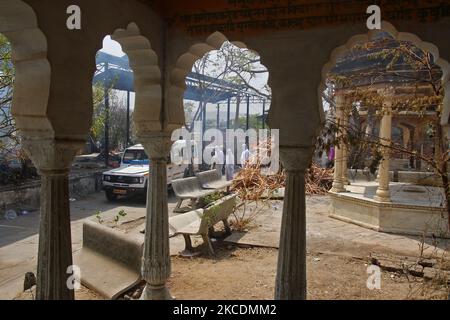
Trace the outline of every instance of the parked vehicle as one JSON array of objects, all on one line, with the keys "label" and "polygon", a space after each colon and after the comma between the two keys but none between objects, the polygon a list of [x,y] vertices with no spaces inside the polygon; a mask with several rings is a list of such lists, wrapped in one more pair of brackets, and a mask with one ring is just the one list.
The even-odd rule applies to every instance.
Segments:
[{"label": "parked vehicle", "polygon": [[[147,193],[150,160],[142,145],[138,144],[125,150],[122,157],[120,167],[103,173],[103,188],[108,201],[114,201],[120,196],[143,195]],[[188,176],[190,171],[197,171],[198,167],[194,164],[194,160],[198,153],[195,144],[193,144],[192,152],[193,156],[191,160],[191,170],[189,170],[189,164],[185,163],[178,164],[172,163],[171,159],[179,159],[183,157],[183,146],[186,147],[186,141],[180,140],[174,143],[171,154],[167,161],[167,184],[170,185],[172,180],[178,179]]]}]

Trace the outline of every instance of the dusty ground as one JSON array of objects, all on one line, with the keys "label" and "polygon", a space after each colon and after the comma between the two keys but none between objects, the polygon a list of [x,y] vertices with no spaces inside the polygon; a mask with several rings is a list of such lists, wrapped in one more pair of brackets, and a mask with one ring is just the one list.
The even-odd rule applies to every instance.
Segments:
[{"label": "dusty ground", "polygon": [[[386,272],[382,272],[381,290],[370,291],[366,288],[368,255],[372,252],[410,255],[418,252],[418,240],[412,237],[379,233],[329,218],[327,212],[329,201],[327,197],[312,197],[307,199],[308,232],[307,237],[308,261],[308,299],[397,299],[418,298],[427,299],[435,297],[436,292],[427,292],[425,296],[418,293],[430,287],[426,284],[422,285],[422,279],[413,279],[412,290],[406,277]],[[215,259],[204,256],[188,259],[176,256],[172,257],[172,276],[169,281],[170,292],[178,299],[273,299],[277,256],[277,249],[255,247],[245,248],[227,243],[217,243],[218,254]],[[11,222],[0,221],[0,299],[11,299],[22,285],[25,272],[35,270],[36,263],[38,214],[31,214],[26,217],[21,217]],[[72,235],[74,252],[80,249],[82,243],[81,228],[84,219],[95,215],[98,210],[115,212],[121,209],[126,210],[130,217],[145,214],[145,203],[122,201],[113,204],[105,202],[103,194],[96,194],[72,203]],[[277,243],[281,213],[281,203],[274,203],[269,218],[256,225],[263,233],[269,235],[268,242]],[[102,299],[94,292],[84,288],[76,293],[77,299]],[[131,223],[127,226],[140,229],[143,219]],[[171,197],[169,206],[175,206],[175,200]],[[439,245],[443,248],[448,246],[448,240]],[[438,292],[442,298],[442,292]]]},{"label": "dusty ground", "polygon": [[[171,294],[178,300],[273,300],[276,266],[278,250],[265,248],[240,248],[223,244],[218,252],[217,258],[202,257],[192,258],[172,257],[172,275],[168,283]],[[446,299],[445,288],[432,286],[429,282],[425,282],[420,278],[412,278],[408,281],[404,275],[388,272],[382,272],[381,290],[369,290],[366,285],[367,277],[367,260],[356,257],[309,252],[307,256],[308,293],[308,299],[313,300],[394,300],[417,299]],[[76,294],[76,300],[102,300],[101,296],[83,286]],[[136,292],[136,299],[142,290],[143,284],[127,293],[130,297]],[[31,299],[30,294],[24,294],[18,299]]]},{"label": "dusty ground", "polygon": [[[177,299],[202,300],[273,300],[278,250],[267,248],[242,248],[224,243],[218,243],[217,258],[203,256],[194,258],[172,257],[172,275],[168,283],[171,294]],[[446,299],[448,290],[444,287],[435,285],[420,278],[408,277],[400,273],[381,271],[381,290],[369,290],[367,286],[369,258],[353,256],[348,254],[335,254],[316,252],[308,252],[307,259],[308,299],[313,300],[394,300],[417,299]],[[129,297],[138,297],[143,290],[143,284],[125,294]]]},{"label": "dusty ground", "polygon": [[[176,299],[211,300],[269,300],[273,299],[276,272],[277,250],[264,248],[240,248],[224,246],[220,251],[216,259],[204,257],[189,259],[178,257],[172,259],[173,272],[168,284],[171,293]],[[445,299],[446,293],[444,288],[432,286],[420,278],[413,278],[407,279],[404,275],[388,272],[382,272],[381,290],[369,290],[366,285],[367,279],[367,260],[354,257],[310,252],[307,257],[308,299],[313,300],[394,300],[417,299]],[[135,293],[139,296],[142,289],[142,285],[126,294],[130,297]]]}]

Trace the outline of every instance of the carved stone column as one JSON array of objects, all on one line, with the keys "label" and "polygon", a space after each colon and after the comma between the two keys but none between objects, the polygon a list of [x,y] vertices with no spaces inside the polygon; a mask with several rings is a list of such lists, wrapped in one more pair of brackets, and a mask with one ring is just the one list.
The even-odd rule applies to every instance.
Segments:
[{"label": "carved stone column", "polygon": [[389,148],[383,146],[389,146],[391,142],[392,124],[392,114],[391,101],[386,101],[383,107],[382,114],[382,118],[380,128],[380,139],[382,147],[381,150],[383,157],[380,163],[378,177],[379,186],[374,197],[374,200],[382,202],[390,202],[389,180],[390,156],[390,152]]},{"label": "carved stone column", "polygon": [[41,177],[40,217],[36,300],[74,300],[74,291],[68,287],[67,280],[72,274],[67,272],[72,263],[72,254],[70,221],[69,188],[68,181],[71,164],[76,153],[83,145],[84,141],[62,141],[51,139],[29,139],[25,136],[22,141],[23,147],[29,154]]},{"label": "carved stone column", "polygon": [[150,159],[150,173],[148,183],[146,213],[146,227],[144,247],[144,253],[142,263],[142,277],[147,282],[141,298],[143,300],[163,300],[172,299],[166,285],[166,283],[171,273],[171,263],[170,258],[168,213],[167,194],[167,157],[170,153],[171,143],[170,135],[163,133],[156,133],[139,137]]},{"label": "carved stone column", "polygon": [[306,217],[305,192],[305,172],[312,157],[312,151],[308,148],[300,148],[280,147],[280,157],[287,175],[280,240],[277,272],[275,292],[275,299],[280,300],[302,300],[306,299]]},{"label": "carved stone column", "polygon": [[336,123],[338,128],[337,137],[338,142],[335,148],[334,173],[334,179],[332,187],[331,192],[337,192],[337,193],[346,191],[344,187],[343,180],[342,181],[343,173],[343,145],[341,140],[342,132],[341,133],[343,122],[343,108],[345,101],[344,95],[336,95]]}]

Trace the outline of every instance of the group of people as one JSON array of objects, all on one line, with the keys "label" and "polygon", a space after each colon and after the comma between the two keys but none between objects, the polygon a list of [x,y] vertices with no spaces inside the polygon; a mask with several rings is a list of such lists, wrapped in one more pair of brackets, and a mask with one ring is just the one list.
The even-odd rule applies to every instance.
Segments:
[{"label": "group of people", "polygon": [[[224,154],[221,147],[217,146],[214,149],[214,155],[212,163],[212,167],[217,170],[221,177],[222,176],[224,165],[225,167],[225,172],[226,180],[229,181],[233,180],[234,176],[235,168],[235,160],[234,155],[231,149],[227,149],[226,157]],[[242,168],[247,164],[250,158],[250,152],[246,144],[242,144],[242,151],[241,155],[240,162]]]}]

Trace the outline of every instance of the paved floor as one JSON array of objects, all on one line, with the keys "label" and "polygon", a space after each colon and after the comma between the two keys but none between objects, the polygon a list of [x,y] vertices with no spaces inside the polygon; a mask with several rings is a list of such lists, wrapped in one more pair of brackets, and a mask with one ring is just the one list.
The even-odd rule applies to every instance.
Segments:
[{"label": "paved floor", "polygon": [[[450,240],[424,238],[413,236],[383,233],[368,229],[352,224],[333,219],[328,216],[330,202],[327,196],[315,196],[307,198],[307,244],[308,250],[332,253],[346,253],[358,256],[364,256],[373,251],[389,252],[395,254],[415,256],[419,254],[420,247],[423,243],[427,253],[443,250],[450,248]],[[229,237],[227,241],[257,246],[259,245],[278,248],[282,208],[282,201],[272,203],[270,208],[265,209],[257,216],[256,223],[257,228],[249,228],[248,232],[242,233],[236,233]]]},{"label": "paved floor", "polygon": [[[328,197],[308,197],[307,202],[307,232],[308,250],[362,256],[372,251],[383,252],[389,251],[393,253],[409,255],[416,255],[419,251],[421,238],[380,233],[357,226],[332,219],[327,216],[329,202]],[[19,217],[13,221],[0,220],[0,299],[13,299],[22,287],[24,273],[35,270],[38,239],[38,228],[39,216],[38,212],[32,212],[28,215]],[[139,200],[120,200],[115,203],[108,203],[101,192],[71,203],[73,252],[80,250],[82,243],[82,224],[85,218],[95,218],[98,211],[104,212],[100,216],[105,219],[109,216],[114,216],[121,210],[127,211],[126,221],[142,218],[145,214],[145,204]],[[232,241],[262,246],[277,247],[278,243],[281,218],[282,202],[273,202],[269,208],[259,215],[256,221],[256,228],[252,228],[246,233],[236,234]],[[443,248],[450,246],[449,240],[439,242],[438,247]],[[169,203],[170,208],[175,207],[175,199],[170,196]],[[426,241],[431,245],[431,240]]]},{"label": "paved floor", "polygon": [[[445,202],[445,194],[442,188],[427,186],[421,186],[408,183],[391,182],[389,185],[390,189],[391,201],[394,204],[410,205],[427,207],[442,207]],[[361,199],[373,199],[376,193],[379,183],[374,181],[370,182],[361,181],[357,181],[346,187],[347,191],[349,191],[348,195]]]}]

